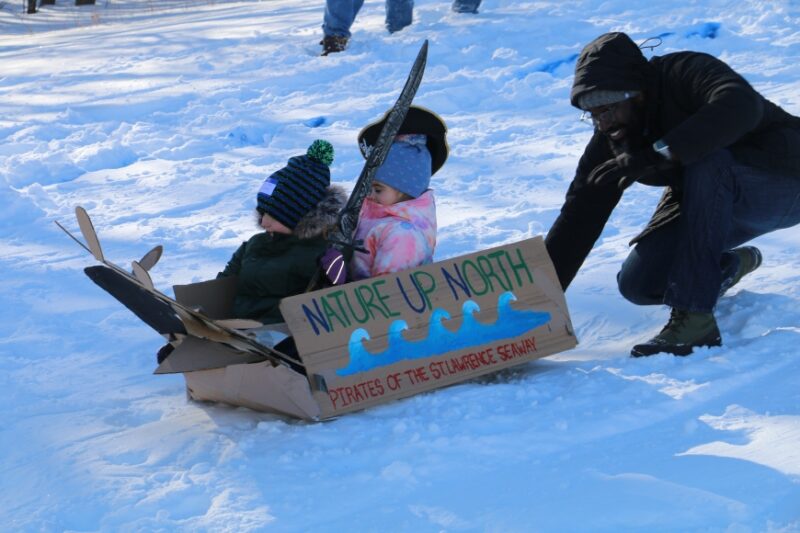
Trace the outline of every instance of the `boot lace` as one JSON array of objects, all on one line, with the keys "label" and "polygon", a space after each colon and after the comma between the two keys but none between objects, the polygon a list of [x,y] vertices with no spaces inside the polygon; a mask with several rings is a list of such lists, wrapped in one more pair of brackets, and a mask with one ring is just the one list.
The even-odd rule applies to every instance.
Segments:
[{"label": "boot lace", "polygon": [[674,308],[672,308],[667,324],[661,330],[660,334],[663,334],[669,331],[678,330],[684,325],[689,317],[689,313],[685,311]]}]

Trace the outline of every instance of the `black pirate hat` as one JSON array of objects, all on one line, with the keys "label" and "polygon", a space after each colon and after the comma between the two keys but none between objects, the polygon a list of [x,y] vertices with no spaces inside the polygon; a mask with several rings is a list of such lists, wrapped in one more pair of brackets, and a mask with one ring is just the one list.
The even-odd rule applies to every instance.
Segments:
[{"label": "black pirate hat", "polygon": [[[442,118],[432,111],[419,106],[411,106],[400,129],[398,134],[425,134],[427,138],[427,147],[431,155],[432,174],[434,174],[442,167],[448,156],[449,150],[446,137],[447,127]],[[358,136],[358,143],[362,154],[366,159],[370,147],[374,145],[387,119],[388,113],[379,120],[368,125],[362,129]]]}]

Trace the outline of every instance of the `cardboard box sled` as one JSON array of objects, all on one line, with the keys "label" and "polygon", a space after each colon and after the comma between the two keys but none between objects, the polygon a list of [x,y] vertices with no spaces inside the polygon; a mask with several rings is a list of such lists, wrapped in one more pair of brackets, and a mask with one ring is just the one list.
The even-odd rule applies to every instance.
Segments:
[{"label": "cardboard box sled", "polygon": [[[287,334],[293,335],[304,372],[269,360],[229,364],[220,368],[183,372],[191,399],[215,401],[312,420],[325,419],[438,388],[575,347],[577,343],[563,293],[541,237],[531,239],[392,274],[287,298],[279,305],[287,324],[259,328],[258,338],[271,338],[275,342]],[[202,307],[211,318],[223,318],[229,307],[223,301],[232,301],[233,286],[221,279],[213,281],[175,287],[176,300],[186,306]],[[236,355],[247,356],[231,346],[188,335],[170,357],[217,361],[228,352],[233,363]]]}]

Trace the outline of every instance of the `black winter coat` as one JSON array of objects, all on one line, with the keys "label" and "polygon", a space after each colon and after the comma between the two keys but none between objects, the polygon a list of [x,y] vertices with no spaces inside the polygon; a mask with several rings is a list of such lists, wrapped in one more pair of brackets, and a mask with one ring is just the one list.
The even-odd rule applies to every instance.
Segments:
[{"label": "black winter coat", "polygon": [[235,317],[254,319],[266,324],[284,321],[279,309],[280,300],[286,297],[304,293],[318,266],[318,259],[327,247],[325,236],[326,230],[336,222],[337,214],[346,201],[346,195],[340,187],[331,186],[327,195],[314,210],[301,219],[291,235],[262,232],[255,235],[239,247],[218,277],[237,276],[237,289],[233,309]]},{"label": "black winter coat", "polygon": [[[654,57],[648,62],[626,34],[612,33],[600,37],[583,51],[578,61],[571,99],[575,106],[583,93],[596,89],[619,90],[643,90],[646,103],[645,141],[650,144],[662,138],[669,147],[674,158],[682,164],[690,164],[721,148],[729,149],[737,161],[743,164],[800,176],[800,118],[791,115],[756,92],[750,84],[723,62],[705,53],[681,52]],[[546,237],[546,245],[564,289],[568,287],[595,243],[622,194],[615,184],[601,187],[587,185],[586,178],[595,167],[614,156],[604,135],[596,130],[582,155],[559,216]],[[633,242],[679,216],[682,174],[678,168],[646,184],[666,186],[666,190],[648,226]]]}]

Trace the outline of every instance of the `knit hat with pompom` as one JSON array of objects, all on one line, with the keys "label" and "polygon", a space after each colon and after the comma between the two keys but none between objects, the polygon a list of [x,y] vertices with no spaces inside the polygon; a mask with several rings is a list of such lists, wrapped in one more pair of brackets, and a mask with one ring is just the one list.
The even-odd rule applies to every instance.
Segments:
[{"label": "knit hat with pompom", "polygon": [[290,229],[294,229],[298,222],[322,200],[330,184],[330,166],[334,157],[334,151],[331,144],[323,140],[314,140],[306,154],[290,158],[286,166],[269,176],[263,183],[257,194],[257,210],[267,214]]}]

